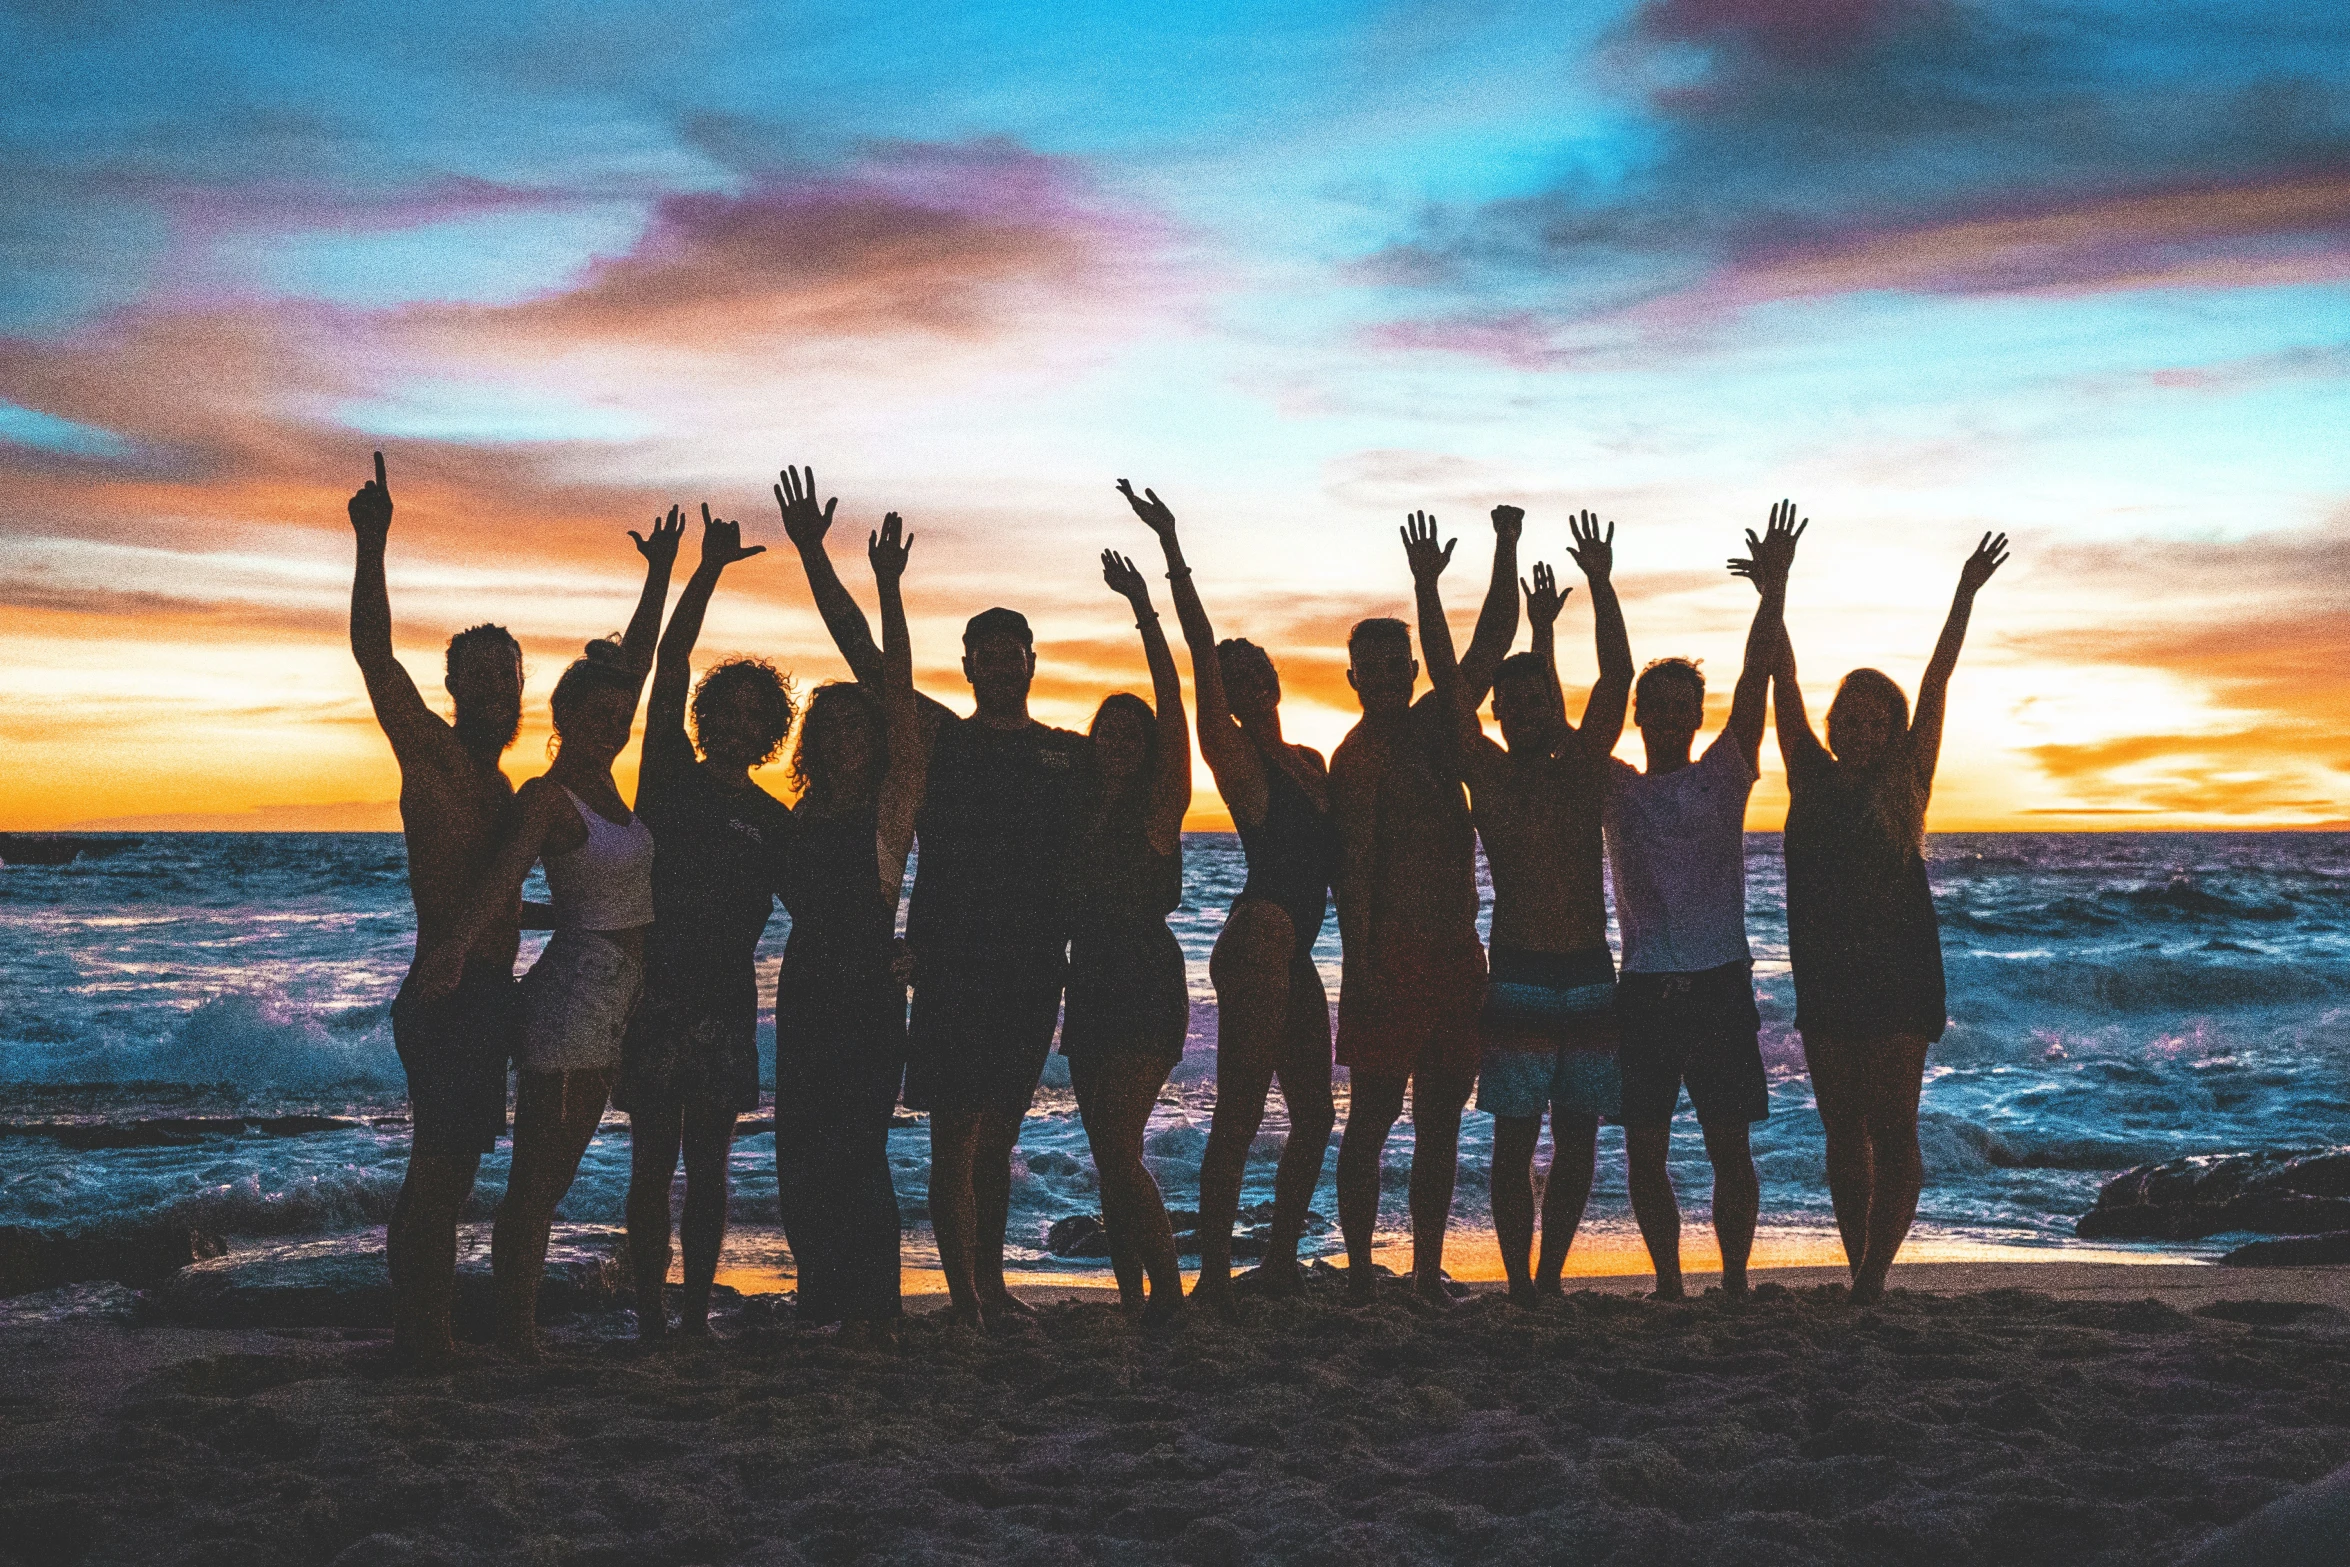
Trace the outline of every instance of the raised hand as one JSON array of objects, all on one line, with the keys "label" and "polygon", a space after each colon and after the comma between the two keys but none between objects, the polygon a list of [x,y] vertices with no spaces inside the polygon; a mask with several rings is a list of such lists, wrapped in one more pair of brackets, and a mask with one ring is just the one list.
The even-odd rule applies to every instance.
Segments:
[{"label": "raised hand", "polygon": [[1156,496],[1155,491],[1147,488],[1138,496],[1126,479],[1120,478],[1116,486],[1143,523],[1147,526],[1164,542],[1173,539],[1177,522],[1170,509]]},{"label": "raised hand", "polygon": [[684,527],[683,514],[678,506],[672,504],[665,518],[657,516],[653,519],[651,535],[641,535],[632,530],[628,530],[637,550],[652,564],[666,566],[674,562]]},{"label": "raised hand", "polygon": [[1104,582],[1115,592],[1126,598],[1139,616],[1150,612],[1150,599],[1146,580],[1130,559],[1114,551],[1105,549],[1100,556]]},{"label": "raised hand", "polygon": [[1603,536],[1600,521],[1592,511],[1586,509],[1570,519],[1570,531],[1573,541],[1569,553],[1589,582],[1597,583],[1608,579],[1612,571],[1612,540],[1616,525],[1611,521],[1606,524]]},{"label": "raised hand", "polygon": [[1524,517],[1523,509],[1512,505],[1502,504],[1491,509],[1490,517],[1497,536],[1514,541],[1521,537]]},{"label": "raised hand", "polygon": [[787,537],[797,548],[820,547],[832,521],[838,498],[828,498],[819,506],[815,498],[816,487],[811,466],[797,470],[787,467],[780,472],[778,484],[773,487]]},{"label": "raised hand", "polygon": [[765,546],[757,545],[746,547],[741,544],[739,521],[713,518],[706,502],[701,505],[703,527],[700,562],[703,569],[716,571],[734,562],[764,552]]},{"label": "raised hand", "polygon": [[893,511],[886,514],[879,530],[869,534],[868,557],[877,583],[893,583],[899,580],[905,571],[913,540],[912,535],[905,533],[901,517]]},{"label": "raised hand", "polygon": [[1960,580],[1961,591],[1970,594],[1978,590],[2008,558],[2008,536],[2003,532],[1996,535],[1987,532],[1962,568]]},{"label": "raised hand", "polygon": [[[1399,530],[1415,582],[1435,580],[1449,564],[1457,539],[1446,542],[1439,548],[1436,538],[1437,521],[1433,516],[1420,510],[1409,515],[1406,526]],[[1500,527],[1500,508],[1495,512],[1497,532]]]},{"label": "raised hand", "polygon": [[1531,584],[1522,579],[1520,584],[1525,596],[1529,621],[1537,630],[1554,624],[1572,589],[1562,591],[1558,588],[1553,570],[1547,563],[1537,562],[1532,568]]},{"label": "raised hand", "polygon": [[1744,559],[1734,559],[1727,563],[1732,573],[1749,578],[1761,593],[1784,587],[1801,536],[1808,527],[1808,518],[1797,521],[1795,502],[1783,500],[1772,507],[1764,535],[1758,538],[1751,529],[1745,533],[1750,555]]},{"label": "raised hand", "polygon": [[348,513],[355,531],[364,538],[379,541],[387,537],[393,511],[393,503],[388,491],[383,454],[378,450],[374,455],[375,477],[360,488],[348,502]]}]

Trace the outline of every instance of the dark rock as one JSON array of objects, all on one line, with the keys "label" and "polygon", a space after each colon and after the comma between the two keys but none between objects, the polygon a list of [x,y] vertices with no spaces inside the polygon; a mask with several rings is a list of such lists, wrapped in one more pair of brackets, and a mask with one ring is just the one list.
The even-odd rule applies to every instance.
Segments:
[{"label": "dark rock", "polygon": [[2137,1167],[2106,1183],[2091,1211],[2076,1222],[2076,1234],[2085,1239],[2191,1240],[2233,1231],[2306,1236],[2321,1231],[2350,1230],[2350,1146],[2328,1149],[2197,1156]]},{"label": "dark rock", "polygon": [[223,1256],[227,1248],[222,1238],[181,1225],[158,1224],[81,1233],[59,1232],[20,1226],[0,1226],[0,1297],[80,1282],[109,1279],[137,1288],[154,1287],[195,1261]]},{"label": "dark rock", "polygon": [[1069,1258],[1108,1258],[1110,1251],[1107,1233],[1099,1217],[1094,1215],[1075,1215],[1055,1221],[1047,1232],[1047,1249],[1053,1256]]},{"label": "dark rock", "polygon": [[[393,1324],[393,1299],[380,1236],[344,1237],[252,1249],[182,1269],[154,1299],[151,1307],[165,1319],[188,1326],[289,1328],[294,1327],[381,1328]],[[628,1297],[625,1262],[603,1247],[557,1241],[551,1245],[538,1305],[540,1322],[618,1308]],[[494,1321],[494,1286],[486,1253],[460,1261],[454,1317],[459,1335],[471,1338],[488,1337]]]},{"label": "dark rock", "polygon": [[135,837],[94,838],[50,833],[0,833],[0,864],[27,866],[59,866],[72,863],[77,857],[104,858],[135,846],[141,841]]},{"label": "dark rock", "polygon": [[2247,1243],[2228,1252],[2221,1260],[2223,1265],[2284,1267],[2350,1264],[2350,1230],[2339,1230],[2321,1234],[2291,1236],[2281,1239]]}]

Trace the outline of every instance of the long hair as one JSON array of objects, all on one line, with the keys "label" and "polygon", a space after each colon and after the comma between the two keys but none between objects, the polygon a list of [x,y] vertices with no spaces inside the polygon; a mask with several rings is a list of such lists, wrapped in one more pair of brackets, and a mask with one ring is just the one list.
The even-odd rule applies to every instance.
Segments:
[{"label": "long hair", "polygon": [[887,727],[879,704],[861,684],[835,680],[816,686],[801,712],[788,772],[791,783],[801,798],[829,802],[841,798],[845,781],[829,775],[822,745],[816,740],[825,728],[855,712],[862,712],[868,723],[873,745],[873,779],[876,784],[887,769]]},{"label": "long hair", "polygon": [[609,691],[633,697],[642,686],[619,641],[604,637],[587,643],[582,657],[573,661],[560,677],[550,697],[555,741],[559,742],[570,715],[575,715],[581,702],[593,693]]},{"label": "long hair", "polygon": [[790,733],[796,712],[791,679],[763,658],[744,656],[722,661],[704,673],[694,688],[690,707],[698,744],[707,706],[733,689],[749,689],[759,698],[765,722],[761,731],[767,743],[753,766],[761,766],[772,760]]},{"label": "long hair", "polygon": [[1115,712],[1126,713],[1141,726],[1145,741],[1143,760],[1130,785],[1129,792],[1136,799],[1148,798],[1148,781],[1155,777],[1161,736],[1157,718],[1149,703],[1134,693],[1118,692],[1103,699],[1091,721],[1087,732],[1089,740],[1097,738],[1105,719]]},{"label": "long hair", "polygon": [[1874,702],[1887,712],[1890,732],[1884,753],[1866,770],[1863,812],[1887,842],[1908,851],[1922,851],[1925,815],[1930,794],[1918,778],[1908,740],[1910,712],[1908,698],[1896,682],[1876,668],[1856,668],[1843,678],[1826,716],[1832,738],[1838,709],[1850,701]]}]

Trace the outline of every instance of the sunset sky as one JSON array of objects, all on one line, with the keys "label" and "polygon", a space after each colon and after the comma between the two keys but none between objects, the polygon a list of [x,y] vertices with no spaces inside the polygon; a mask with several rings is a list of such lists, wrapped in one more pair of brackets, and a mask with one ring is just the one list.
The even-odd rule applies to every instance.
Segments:
[{"label": "sunset sky", "polygon": [[[1815,714],[1848,667],[1877,663],[1913,691],[1964,556],[1987,527],[2012,533],[2016,558],[1984,593],[1954,693],[1933,824],[1941,829],[2306,825],[2350,819],[2350,15],[2341,1],[1655,0],[1639,5],[601,5],[505,26],[480,7],[102,4],[0,10],[6,177],[0,184],[0,825],[389,826],[397,778],[344,641],[352,543],[342,504],[384,448],[397,504],[390,571],[398,652],[436,703],[446,636],[481,619],[512,625],[531,663],[517,778],[543,766],[546,691],[580,641],[622,624],[641,575],[626,533],[668,503],[709,501],[771,552],[728,573],[702,651],[769,653],[808,682],[841,674],[767,494],[780,464],[808,462],[842,504],[833,557],[868,605],[864,531],[895,508],[918,535],[908,587],[923,687],[967,711],[955,660],[961,619],[993,602],[1024,609],[1039,633],[1038,715],[1079,728],[1106,690],[1148,689],[1129,619],[1094,565],[1105,544],[1156,565],[1112,481],[1153,485],[1177,510],[1216,627],[1275,652],[1293,737],[1329,747],[1353,719],[1340,644],[1353,619],[1410,608],[1397,524],[1423,506],[1464,539],[1445,586],[1464,638],[1482,588],[1494,502],[1527,507],[1527,557],[1560,563],[1572,508],[1613,517],[1635,656],[1698,654],[1726,705],[1754,595],[1721,564],[1782,494],[1810,515],[1789,612]],[[1566,678],[1593,678],[1589,607],[1578,591],[1560,626]],[[1769,751],[1750,826],[1778,826],[1785,795]],[[1195,825],[1222,819],[1204,772]]]}]

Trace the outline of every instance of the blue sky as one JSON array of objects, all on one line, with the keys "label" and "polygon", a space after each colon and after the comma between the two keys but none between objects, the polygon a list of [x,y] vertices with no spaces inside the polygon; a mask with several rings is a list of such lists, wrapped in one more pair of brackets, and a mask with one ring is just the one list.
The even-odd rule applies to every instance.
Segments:
[{"label": "blue sky", "polygon": [[[1090,559],[1148,539],[1116,511],[1111,479],[1154,483],[1184,516],[1218,620],[1283,654],[1303,735],[1332,744],[1351,718],[1334,645],[1347,620],[1405,604],[1395,522],[1421,505],[1470,538],[1449,602],[1472,609],[1489,505],[1527,504],[1530,552],[1558,557],[1572,506],[1617,518],[1636,653],[1699,652],[1726,693],[1750,601],[1718,564],[1781,493],[1816,516],[1792,602],[1807,686],[1868,662],[1914,682],[1964,552],[1986,526],[2017,535],[2017,560],[1987,594],[1955,705],[1937,825],[2256,824],[2342,820],[2350,755],[2330,717],[2350,575],[2350,12],[2326,4],[1969,4],[1938,0],[1657,0],[1616,6],[1015,7],[601,6],[494,17],[448,7],[15,7],[0,16],[7,187],[0,209],[0,733],[43,763],[0,785],[4,824],[386,801],[393,788],[340,645],[341,501],[383,444],[403,503],[393,566],[403,653],[422,674],[447,631],[490,615],[512,621],[543,666],[626,612],[640,512],[702,497],[773,535],[764,487],[782,461],[813,462],[858,529],[893,506],[924,536],[910,588],[926,682],[953,699],[952,628],[979,602],[1019,601],[1040,623],[1047,716],[1072,725],[1141,670]],[[758,648],[820,675],[834,662],[789,562],[773,551],[719,602],[712,649]],[[1579,605],[1562,630],[1568,679],[1591,672]]]}]

